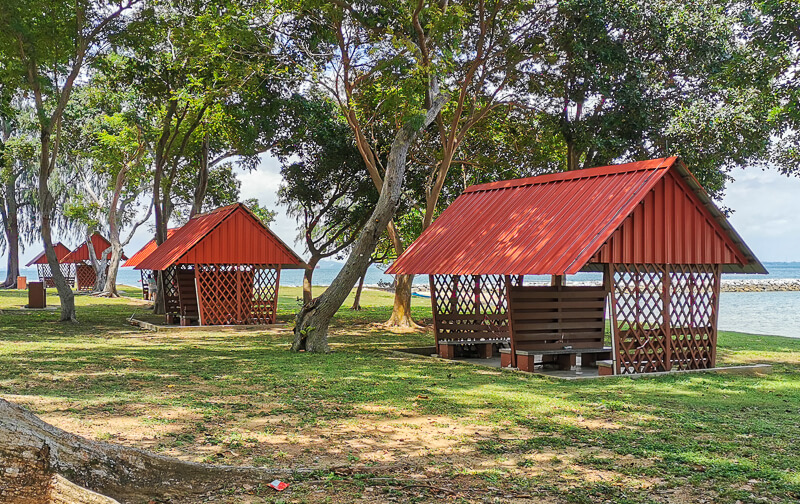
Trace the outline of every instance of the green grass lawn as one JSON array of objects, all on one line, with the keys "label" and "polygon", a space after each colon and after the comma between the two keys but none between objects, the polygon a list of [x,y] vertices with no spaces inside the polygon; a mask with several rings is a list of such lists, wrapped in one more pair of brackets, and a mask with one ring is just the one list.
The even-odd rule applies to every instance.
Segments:
[{"label": "green grass lawn", "polygon": [[[735,333],[720,333],[718,365],[773,363],[772,375],[685,374],[634,380],[627,378],[569,381],[391,352],[395,348],[431,345],[431,330],[394,334],[378,326],[391,312],[391,295],[365,291],[362,312],[341,309],[332,328],[330,355],[297,354],[288,351],[299,289],[281,289],[279,316],[287,328],[269,330],[230,330],[145,333],[127,324],[128,316],[146,312],[144,303],[125,298],[112,300],[77,296],[79,325],[57,323],[57,312],[23,312],[8,309],[25,304],[21,292],[0,290],[0,395],[25,405],[51,423],[87,437],[140,447],[190,460],[218,463],[318,469],[314,474],[294,477],[287,492],[246,488],[215,497],[224,502],[503,502],[628,503],[661,502],[799,502],[800,486],[800,340]],[[414,317],[429,325],[430,311],[427,299],[414,299]],[[54,291],[48,300],[58,303]]]}]

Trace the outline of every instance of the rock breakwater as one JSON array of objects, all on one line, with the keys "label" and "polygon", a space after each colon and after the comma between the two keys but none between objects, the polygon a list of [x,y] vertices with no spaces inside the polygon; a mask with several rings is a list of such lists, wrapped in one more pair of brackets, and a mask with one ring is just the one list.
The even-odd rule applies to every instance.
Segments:
[{"label": "rock breakwater", "polygon": [[788,291],[800,291],[800,279],[741,279],[743,280],[723,278],[721,285],[721,292],[765,292]]}]

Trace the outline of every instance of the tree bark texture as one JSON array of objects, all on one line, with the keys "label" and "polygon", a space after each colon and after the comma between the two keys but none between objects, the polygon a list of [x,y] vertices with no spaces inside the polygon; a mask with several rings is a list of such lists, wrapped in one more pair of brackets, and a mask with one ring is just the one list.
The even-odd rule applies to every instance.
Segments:
[{"label": "tree bark texture", "polygon": [[438,87],[435,93],[430,93],[436,97],[423,120],[416,123],[410,121],[405,123],[396,134],[389,153],[386,173],[376,206],[369,220],[362,230],[345,264],[328,289],[320,296],[303,306],[297,314],[292,349],[296,351],[305,350],[311,352],[328,352],[328,327],[333,316],[342,305],[358,279],[366,270],[381,234],[387,227],[399,203],[405,174],[407,152],[418,133],[433,121],[445,102],[445,96],[438,94]]},{"label": "tree bark texture", "polygon": [[16,287],[16,280],[20,273],[19,268],[19,239],[17,189],[16,185],[18,176],[12,173],[5,182],[3,204],[0,208],[0,213],[3,219],[4,229],[8,250],[7,265],[6,269],[7,273],[5,281],[0,286],[0,288],[12,288]]},{"label": "tree bark texture", "polygon": [[313,299],[312,285],[314,270],[320,259],[320,256],[312,255],[307,264],[307,267],[304,272],[303,283],[303,303],[304,305],[308,303]]},{"label": "tree bark texture", "polygon": [[190,214],[190,219],[201,212],[206,193],[207,193],[209,174],[209,142],[208,133],[206,133],[203,140],[201,154],[200,171],[199,169],[197,184],[195,189],[192,208]]},{"label": "tree bark texture", "polygon": [[7,272],[6,279],[0,287],[8,288],[16,286],[16,280],[20,273],[19,266],[19,235],[16,211],[13,216],[9,213],[8,220],[4,230],[6,237],[6,242],[8,247],[7,268]]},{"label": "tree bark texture", "polygon": [[116,281],[122,256],[122,250],[118,237],[116,241],[112,240],[112,250],[110,260],[108,264],[108,272],[106,276],[104,286],[102,290],[102,295],[110,297],[119,297],[117,289]]},{"label": "tree bark texture", "polygon": [[65,503],[91,504],[136,503],[154,500],[163,502],[171,496],[199,496],[210,491],[246,484],[266,484],[279,476],[286,476],[291,471],[249,467],[215,466],[178,460],[133,448],[89,440],[64,431],[46,423],[27,410],[0,398],[0,467],[4,468],[0,480],[0,502],[10,502],[22,504]]},{"label": "tree bark texture", "polygon": [[47,260],[51,270],[51,275],[59,296],[61,305],[60,316],[60,321],[77,322],[74,300],[74,294],[67,282],[61,270],[59,262],[55,252],[52,240],[51,218],[54,208],[54,199],[49,189],[48,182],[51,171],[50,134],[47,128],[42,128],[41,135],[40,171],[39,176],[39,194],[41,217],[41,233]]},{"label": "tree bark texture", "polygon": [[[412,286],[414,275],[396,275],[395,282],[395,293],[393,311],[391,317],[386,325],[392,327],[403,327],[407,328],[411,327],[415,328],[419,326],[413,321],[411,314],[411,300]],[[403,295],[398,295],[401,291]]]},{"label": "tree bark texture", "polygon": [[364,281],[365,281],[366,269],[363,275],[360,277],[357,289],[355,295],[353,304],[351,307],[352,310],[361,310],[362,308],[360,304],[360,300],[363,289]]}]

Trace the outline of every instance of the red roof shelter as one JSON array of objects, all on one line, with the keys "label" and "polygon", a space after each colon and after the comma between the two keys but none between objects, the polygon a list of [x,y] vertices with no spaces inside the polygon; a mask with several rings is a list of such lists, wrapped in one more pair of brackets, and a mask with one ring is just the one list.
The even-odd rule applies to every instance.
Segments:
[{"label": "red roof shelter", "polygon": [[[156,239],[153,239],[128,259],[122,266],[125,267],[137,267],[139,263],[151,254],[157,247]],[[143,269],[139,271],[141,272],[142,298],[146,300],[150,300],[150,287],[149,283],[152,279],[152,271]],[[175,233],[176,229],[167,229],[167,237],[168,239]]]},{"label": "red roof shelter", "polygon": [[[89,249],[86,242],[64,257],[62,261],[64,263],[75,264],[75,274],[77,290],[93,290],[96,279],[96,273],[89,254]],[[111,243],[99,233],[96,232],[91,235],[90,240],[96,259],[99,261],[105,258],[107,261],[111,256]],[[128,257],[123,254],[121,259],[126,260]],[[107,250],[108,251],[103,258],[103,253]]]},{"label": "red roof shelter", "polygon": [[[25,266],[29,267],[35,264],[37,268],[37,273],[40,281],[44,283],[46,288],[50,288],[55,287],[50,266],[48,262],[44,251],[41,252]],[[68,263],[64,263],[63,259],[71,253],[70,249],[58,241],[54,246],[55,253],[60,265],[61,272],[70,286],[74,285],[74,269],[72,265]]]},{"label": "red roof shelter", "polygon": [[[615,374],[710,368],[715,365],[720,273],[766,273],[765,269],[681,161],[672,157],[479,185],[468,188],[390,267],[389,274],[429,274],[438,353],[446,358],[477,351],[485,358],[499,347],[503,364],[528,370],[552,360],[564,367],[574,365],[579,354],[583,365],[611,357]],[[601,286],[565,286],[562,277],[582,271],[603,271]],[[523,285],[524,275],[553,275],[550,287]],[[605,334],[607,300],[612,322],[612,346],[607,348]]]},{"label": "red roof shelter", "polygon": [[305,268],[305,262],[275,235],[244,205],[239,203],[217,209],[208,213],[195,216],[138,264],[135,268],[162,271],[164,275],[165,300],[168,314],[178,314],[184,324],[197,317],[201,325],[242,324],[266,324],[275,322],[280,269]]}]

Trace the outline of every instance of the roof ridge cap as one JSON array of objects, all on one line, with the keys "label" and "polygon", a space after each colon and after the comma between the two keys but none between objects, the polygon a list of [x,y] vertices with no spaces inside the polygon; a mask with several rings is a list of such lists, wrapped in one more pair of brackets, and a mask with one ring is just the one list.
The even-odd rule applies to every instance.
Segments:
[{"label": "roof ridge cap", "polygon": [[[540,174],[532,176],[473,185],[466,188],[462,193],[478,192],[523,187],[561,181],[565,181],[641,171],[656,170],[671,167],[679,157],[673,156],[665,157],[619,164],[593,167],[575,170]],[[650,163],[655,166],[644,165]]]}]

